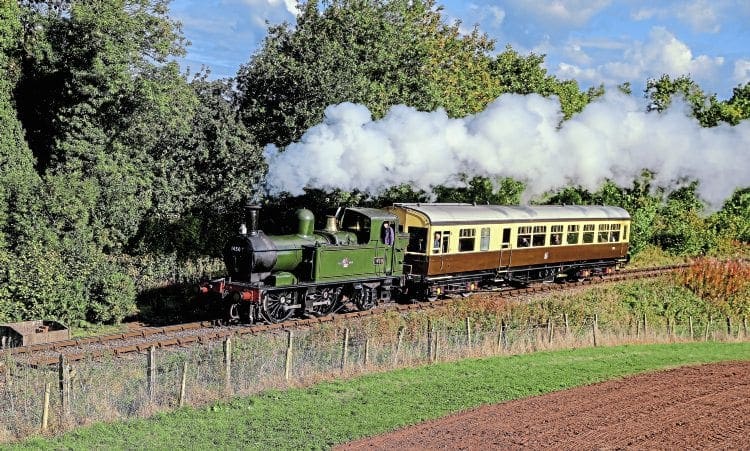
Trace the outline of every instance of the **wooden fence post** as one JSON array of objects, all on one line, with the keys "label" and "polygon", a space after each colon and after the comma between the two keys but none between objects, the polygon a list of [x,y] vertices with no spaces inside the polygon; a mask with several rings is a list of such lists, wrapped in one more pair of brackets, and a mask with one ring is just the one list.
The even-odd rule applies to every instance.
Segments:
[{"label": "wooden fence post", "polygon": [[348,350],[349,332],[349,328],[345,328],[344,333],[342,346],[342,350],[341,363],[340,368],[341,372],[344,372],[346,367]]},{"label": "wooden fence post", "polygon": [[433,361],[437,361],[438,360],[439,350],[439,331],[436,330],[434,333],[434,356]]},{"label": "wooden fence post", "polygon": [[694,338],[694,329],[692,316],[689,316],[689,328],[690,340],[692,341]]},{"label": "wooden fence post", "polygon": [[365,342],[364,359],[364,365],[366,369],[369,365],[370,344],[370,340],[368,337]]},{"label": "wooden fence post", "polygon": [[292,361],[293,337],[293,332],[288,330],[287,345],[285,363],[285,381],[289,381],[290,377]]},{"label": "wooden fence post", "polygon": [[178,403],[179,407],[183,407],[185,402],[186,396],[186,384],[188,364],[186,360],[183,364],[181,378],[180,390],[179,394]]},{"label": "wooden fence post", "polygon": [[667,339],[672,338],[672,325],[670,321],[668,316],[666,317],[667,323]]},{"label": "wooden fence post", "polygon": [[427,351],[428,361],[431,362],[433,361],[433,357],[432,348],[433,345],[432,338],[433,333],[432,328],[432,323],[430,319],[428,319],[427,324]]},{"label": "wooden fence post", "polygon": [[595,314],[594,318],[593,319],[592,326],[593,346],[596,347],[597,345],[597,331],[598,315]]},{"label": "wooden fence post", "polygon": [[732,334],[732,321],[730,316],[727,316],[726,318],[727,334],[728,338],[731,338]]},{"label": "wooden fence post", "polygon": [[508,349],[508,338],[507,333],[508,325],[505,321],[504,318],[501,322],[501,336],[503,349]]},{"label": "wooden fence post", "polygon": [[231,395],[231,377],[232,355],[232,342],[230,337],[227,337],[223,344],[224,357],[225,371],[225,392]]},{"label": "wooden fence post", "polygon": [[643,331],[644,339],[647,335],[647,317],[645,311],[643,314]]},{"label": "wooden fence post", "polygon": [[403,338],[404,330],[404,326],[400,326],[397,335],[397,341],[396,348],[394,354],[394,365],[397,365],[398,363],[399,354],[401,349]]},{"label": "wooden fence post", "polygon": [[569,321],[568,314],[564,312],[563,317],[564,321],[564,325],[565,329],[564,328],[565,336],[568,337],[569,335]]},{"label": "wooden fence post", "polygon": [[635,316],[636,330],[636,338],[640,338],[640,337],[641,328],[640,319],[638,315]]},{"label": "wooden fence post", "polygon": [[467,316],[465,321],[466,325],[467,343],[467,344],[470,350],[472,347],[472,334],[470,318],[468,317]]},{"label": "wooden fence post", "polygon": [[708,341],[709,334],[709,330],[711,323],[711,317],[709,316],[706,323],[704,338],[704,341]]},{"label": "wooden fence post", "polygon": [[50,396],[50,391],[51,389],[49,381],[45,386],[43,398],[43,408],[41,428],[42,432],[47,431],[48,427],[49,412]]},{"label": "wooden fence post", "polygon": [[551,317],[549,317],[547,322],[548,342],[550,344],[551,344],[553,340],[554,328],[554,324]]},{"label": "wooden fence post", "polygon": [[66,424],[70,413],[70,393],[69,374],[67,366],[67,362],[64,354],[60,353],[59,358],[59,365],[58,369],[59,377],[59,386],[61,401],[61,423]]},{"label": "wooden fence post", "polygon": [[748,336],[747,316],[743,316],[743,337],[745,338],[749,337]]},{"label": "wooden fence post", "polygon": [[156,385],[156,368],[155,347],[151,346],[148,351],[147,358],[147,382],[149,401],[153,403],[155,399]]}]

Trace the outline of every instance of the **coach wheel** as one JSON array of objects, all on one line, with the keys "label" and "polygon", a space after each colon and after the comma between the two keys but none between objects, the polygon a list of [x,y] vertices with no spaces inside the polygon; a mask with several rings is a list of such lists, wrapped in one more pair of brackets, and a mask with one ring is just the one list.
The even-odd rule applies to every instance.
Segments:
[{"label": "coach wheel", "polygon": [[290,306],[297,304],[295,303],[296,293],[293,291],[270,291],[265,294],[262,305],[263,310],[262,311],[264,317],[271,323],[278,323],[288,320],[293,314],[295,309]]},{"label": "coach wheel", "polygon": [[352,299],[351,299],[360,311],[368,310],[373,308],[376,304],[375,295],[375,289],[371,289],[363,286],[359,289],[355,288],[352,294]]}]

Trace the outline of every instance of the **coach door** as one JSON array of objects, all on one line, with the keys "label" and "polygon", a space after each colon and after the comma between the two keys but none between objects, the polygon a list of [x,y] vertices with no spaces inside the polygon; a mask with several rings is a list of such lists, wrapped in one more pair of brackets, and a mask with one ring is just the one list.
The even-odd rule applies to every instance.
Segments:
[{"label": "coach door", "polygon": [[498,266],[500,268],[505,267],[509,267],[511,262],[512,252],[510,248],[511,238],[511,228],[503,228],[502,233],[502,237],[500,249],[500,260]]}]

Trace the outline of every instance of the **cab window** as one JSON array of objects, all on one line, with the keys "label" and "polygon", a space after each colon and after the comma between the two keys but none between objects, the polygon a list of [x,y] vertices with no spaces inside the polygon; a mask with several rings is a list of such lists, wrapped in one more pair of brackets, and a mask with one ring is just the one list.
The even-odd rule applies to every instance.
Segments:
[{"label": "cab window", "polygon": [[355,233],[357,236],[359,244],[364,244],[370,242],[370,231],[371,227],[370,222],[370,218],[360,213],[349,210],[347,210],[342,221],[342,226],[343,230]]}]

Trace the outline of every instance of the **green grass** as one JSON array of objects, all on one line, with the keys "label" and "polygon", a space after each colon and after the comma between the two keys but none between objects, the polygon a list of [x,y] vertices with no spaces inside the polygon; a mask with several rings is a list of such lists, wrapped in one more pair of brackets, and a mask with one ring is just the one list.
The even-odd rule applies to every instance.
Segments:
[{"label": "green grass", "polygon": [[477,406],[546,393],[637,373],[684,365],[731,360],[750,360],[750,343],[708,343],[625,346],[606,348],[588,348],[505,357],[467,360],[362,376],[348,380],[320,383],[309,388],[265,392],[259,395],[201,408],[187,408],[148,419],[96,425],[80,429],[54,439],[34,438],[12,448],[49,449],[280,449],[317,449],[390,430]]}]

